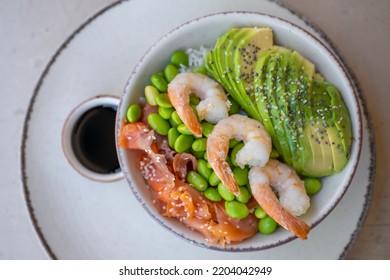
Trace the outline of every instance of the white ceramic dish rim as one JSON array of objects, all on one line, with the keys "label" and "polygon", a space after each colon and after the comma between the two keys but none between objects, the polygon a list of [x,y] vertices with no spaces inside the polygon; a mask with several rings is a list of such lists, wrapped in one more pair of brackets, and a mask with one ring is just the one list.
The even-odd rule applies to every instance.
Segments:
[{"label": "white ceramic dish rim", "polygon": [[[310,222],[312,229],[321,222],[335,208],[346,192],[351,182],[359,161],[362,143],[362,122],[360,108],[356,91],[344,65],[341,62],[326,46],[311,34],[297,25],[283,19],[273,16],[256,12],[246,12],[236,11],[234,12],[226,12],[207,15],[190,21],[183,24],[172,30],[154,43],[139,61],[132,72],[125,87],[124,93],[119,104],[116,125],[116,138],[118,134],[124,115],[124,99],[134,83],[134,77],[142,68],[143,62],[148,60],[155,53],[158,46],[165,43],[170,37],[175,35],[177,31],[188,27],[201,20],[228,15],[249,15],[255,17],[267,18],[269,20],[276,21],[309,38],[316,46],[326,53],[333,63],[335,63],[341,72],[351,92],[351,102],[357,113],[356,125],[354,127],[354,135],[356,135],[354,141],[349,164],[350,168],[349,176],[342,188],[339,190],[337,198],[322,213],[318,218]],[[197,241],[182,234],[177,232],[166,222],[166,218],[153,214],[154,210],[150,209],[142,199],[142,195],[138,192],[131,175],[126,167],[126,160],[122,150],[118,148],[118,157],[125,177],[130,187],[137,199],[152,218],[165,228],[176,235],[186,240],[199,246],[215,250],[230,251],[253,251],[266,249],[281,245],[296,238],[292,235],[288,234],[276,242],[253,247],[238,246],[233,246],[223,247],[211,245]]]}]

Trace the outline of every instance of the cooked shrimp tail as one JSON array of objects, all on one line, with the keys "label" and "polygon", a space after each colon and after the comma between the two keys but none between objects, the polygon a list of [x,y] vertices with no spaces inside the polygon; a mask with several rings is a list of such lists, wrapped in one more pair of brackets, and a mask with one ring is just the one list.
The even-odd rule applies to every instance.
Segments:
[{"label": "cooked shrimp tail", "polygon": [[252,186],[252,193],[256,200],[266,213],[272,218],[280,225],[293,234],[302,239],[305,240],[307,239],[307,235],[310,230],[310,227],[300,219],[292,215],[286,210],[281,206],[276,196],[272,190],[269,185],[265,184],[258,185]]},{"label": "cooked shrimp tail", "polygon": [[173,106],[174,106],[179,116],[183,122],[187,127],[194,135],[198,137],[202,136],[201,126],[194,111],[190,105],[190,94],[189,87],[185,84],[180,84],[176,82],[175,84],[170,83],[168,90],[169,97]]},{"label": "cooked shrimp tail", "polygon": [[[296,217],[305,213],[310,205],[309,198],[305,191],[303,183],[292,168],[276,160],[270,160],[265,167],[253,167],[249,173],[249,179],[253,195],[255,199],[268,215],[276,221],[280,225],[301,239],[306,240],[310,229],[308,225],[300,219]],[[279,201],[271,187],[275,188],[279,196]]]},{"label": "cooked shrimp tail", "polygon": [[[240,190],[238,184],[232,171],[232,170],[229,165],[225,160],[226,157],[222,155],[221,157],[218,157],[214,160],[209,158],[209,162],[217,176],[223,184],[227,187],[230,192],[237,196],[240,194]],[[216,148],[215,152],[218,152],[218,148]],[[221,150],[219,150],[221,153],[222,154]]]},{"label": "cooked shrimp tail", "polygon": [[199,73],[180,73],[172,80],[168,86],[168,96],[173,106],[176,110],[179,116],[187,127],[194,135],[198,137],[202,136],[200,123],[194,111],[190,105],[190,95],[193,94],[199,97],[201,101],[196,107],[197,112],[200,120],[204,119],[212,123],[216,123],[220,120],[228,116],[229,104],[227,97],[222,87],[216,82],[207,76]]},{"label": "cooked shrimp tail", "polygon": [[237,182],[229,165],[226,161],[226,159],[229,149],[229,140],[233,138],[244,141],[244,147],[237,153],[236,160],[237,164],[242,168],[246,165],[253,166],[264,166],[268,161],[272,146],[270,137],[260,122],[245,116],[236,114],[228,117],[218,122],[209,136],[207,142],[207,154],[208,160],[217,176],[228,189],[235,195],[239,195],[240,191]]}]

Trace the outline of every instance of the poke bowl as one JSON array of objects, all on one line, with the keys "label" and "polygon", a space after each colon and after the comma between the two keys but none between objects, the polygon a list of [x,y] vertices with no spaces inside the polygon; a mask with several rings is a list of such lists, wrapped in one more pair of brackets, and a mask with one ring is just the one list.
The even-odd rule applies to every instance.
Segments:
[{"label": "poke bowl", "polygon": [[362,136],[360,108],[353,84],[343,65],[331,51],[315,37],[294,24],[273,16],[249,12],[229,12],[210,15],[190,21],[176,28],[157,41],[143,56],[130,75],[117,111],[116,128],[117,153],[124,176],[137,199],[154,220],[176,235],[194,244],[211,249],[229,251],[250,251],[267,249],[284,244],[297,238],[310,240],[310,231],[323,220],[337,205],[349,187],[358,164]]}]

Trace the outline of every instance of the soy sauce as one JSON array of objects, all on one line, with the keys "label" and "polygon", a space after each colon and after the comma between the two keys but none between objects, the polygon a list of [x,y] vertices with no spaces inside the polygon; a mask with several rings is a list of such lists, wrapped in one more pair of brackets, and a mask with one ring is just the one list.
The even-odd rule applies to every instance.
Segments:
[{"label": "soy sauce", "polygon": [[73,128],[72,139],[72,148],[79,162],[92,171],[103,174],[107,174],[119,172],[120,168],[116,152],[115,137],[115,127],[116,107],[104,106],[98,106],[84,113]]}]

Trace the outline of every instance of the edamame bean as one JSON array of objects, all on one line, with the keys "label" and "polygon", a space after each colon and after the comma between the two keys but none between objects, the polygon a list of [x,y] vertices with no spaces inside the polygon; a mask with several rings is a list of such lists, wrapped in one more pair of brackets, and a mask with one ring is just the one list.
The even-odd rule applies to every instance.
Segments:
[{"label": "edamame bean", "polygon": [[246,187],[239,187],[240,191],[240,195],[236,196],[236,199],[238,202],[246,204],[250,199],[251,197],[251,195]]},{"label": "edamame bean", "polygon": [[178,153],[182,153],[186,151],[191,148],[192,142],[193,144],[194,139],[192,136],[188,135],[180,134],[182,135],[179,135],[174,144],[174,148]]},{"label": "edamame bean", "polygon": [[140,105],[138,104],[131,104],[128,109],[127,112],[127,120],[132,123],[138,121],[140,118],[142,114],[142,110]]},{"label": "edamame bean", "polygon": [[201,125],[202,132],[203,136],[208,137],[211,133],[214,127],[215,126],[211,123],[207,122],[202,122]]},{"label": "edamame bean", "polygon": [[316,178],[307,177],[303,179],[304,184],[306,191],[307,194],[309,195],[313,195],[315,194],[321,189],[322,185],[320,180]]},{"label": "edamame bean", "polygon": [[174,146],[175,142],[180,135],[180,134],[175,127],[173,127],[169,129],[167,136],[168,140],[168,144],[170,148],[174,149]]},{"label": "edamame bean", "polygon": [[177,112],[178,111],[174,111],[171,116],[171,121],[170,119],[172,126],[178,127],[176,126],[178,126],[183,123],[183,122],[179,116]]},{"label": "edamame bean", "polygon": [[248,176],[249,169],[245,167],[245,168],[236,167],[233,169],[233,173],[239,186],[244,186],[248,184],[249,183]]},{"label": "edamame bean", "polygon": [[165,78],[169,84],[172,81],[179,72],[176,66],[172,64],[168,64],[165,68],[164,70],[164,74]]},{"label": "edamame bean", "polygon": [[234,167],[230,158],[231,157],[226,157],[225,160],[229,165],[232,169]]},{"label": "edamame bean", "polygon": [[191,95],[190,98],[190,104],[193,105],[197,106],[200,102],[200,98],[194,95]]},{"label": "edamame bean", "polygon": [[246,185],[246,187],[251,195],[252,195],[252,191],[251,187],[250,182]]},{"label": "edamame bean", "polygon": [[233,201],[235,197],[235,195],[229,191],[225,185],[221,182],[220,181],[217,188],[219,193],[222,197],[224,199],[227,201]]},{"label": "edamame bean", "polygon": [[200,175],[208,181],[209,181],[210,177],[213,172],[212,169],[208,168],[207,166],[207,162],[203,159],[199,159],[197,165],[197,170]]},{"label": "edamame bean", "polygon": [[195,151],[206,151],[207,147],[207,138],[199,138],[194,141],[192,145],[192,149]]},{"label": "edamame bean", "polygon": [[234,138],[232,139],[230,139],[229,142],[229,149],[235,148],[234,147],[238,144],[240,143],[243,142]]},{"label": "edamame bean", "polygon": [[240,143],[238,144],[232,149],[230,158],[231,158],[232,163],[234,166],[238,166],[238,164],[236,162],[236,156],[238,152],[244,145],[244,143]]},{"label": "edamame bean", "polygon": [[157,88],[160,93],[162,93],[167,92],[168,84],[163,75],[155,74],[154,73],[151,77],[151,81],[154,87],[155,86]]},{"label": "edamame bean", "polygon": [[145,96],[147,100],[150,105],[155,106],[157,105],[155,98],[159,95],[159,91],[154,86],[150,85],[147,85],[144,90]]},{"label": "edamame bean", "polygon": [[213,201],[217,202],[222,200],[222,198],[218,191],[214,188],[212,187],[208,187],[204,192],[205,197],[210,200]]},{"label": "edamame bean", "polygon": [[199,67],[194,67],[191,71],[194,73],[198,73],[206,75],[207,73],[207,68],[204,66],[197,66]]},{"label": "edamame bean", "polygon": [[158,106],[165,108],[172,108],[172,105],[170,101],[169,97],[167,93],[163,93],[161,94],[157,95],[155,99]]},{"label": "edamame bean", "polygon": [[267,216],[266,212],[263,210],[261,206],[257,206],[254,212],[255,216],[259,219],[261,219]]},{"label": "edamame bean", "polygon": [[219,178],[218,177],[214,171],[210,176],[209,180],[209,184],[212,186],[216,186],[221,182]]},{"label": "edamame bean", "polygon": [[158,134],[166,136],[167,135],[170,128],[169,122],[161,117],[159,114],[153,113],[154,114],[149,114],[147,120],[149,124]]},{"label": "edamame bean", "polygon": [[240,106],[233,98],[229,97],[228,100],[230,101],[230,105],[228,113],[230,115],[237,114],[239,112],[240,108]]},{"label": "edamame bean", "polygon": [[201,151],[200,152],[192,150],[191,152],[199,161],[199,159],[203,159],[204,157],[205,152]]},{"label": "edamame bean", "polygon": [[158,108],[158,112],[160,116],[164,119],[169,120],[173,112],[174,110],[175,112],[174,108],[166,108],[159,106]]},{"label": "edamame bean", "polygon": [[207,181],[198,173],[195,171],[190,171],[189,173],[188,171],[186,178],[187,182],[194,186],[198,191],[204,191],[207,189],[208,185]]},{"label": "edamame bean", "polygon": [[271,217],[267,216],[259,220],[258,227],[259,232],[263,234],[270,234],[274,232],[277,226],[277,223]]},{"label": "edamame bean", "polygon": [[196,114],[196,116],[199,121],[199,117],[198,112],[195,105],[191,104],[190,103],[190,107],[193,109],[195,116]]},{"label": "edamame bean", "polygon": [[176,50],[171,56],[170,60],[172,64],[178,67],[179,67],[182,65],[189,67],[189,61],[188,56],[185,52],[181,50]]},{"label": "edamame bean", "polygon": [[272,149],[271,153],[270,154],[270,158],[275,159],[279,157],[280,156],[279,152],[275,149]]},{"label": "edamame bean", "polygon": [[178,125],[177,129],[178,129],[179,132],[185,135],[193,135],[193,134],[187,127],[183,122],[182,124]]},{"label": "edamame bean", "polygon": [[246,217],[249,213],[249,209],[248,208],[245,204],[235,201],[226,201],[225,204],[225,209],[227,213],[230,217],[238,219],[242,219]]}]

